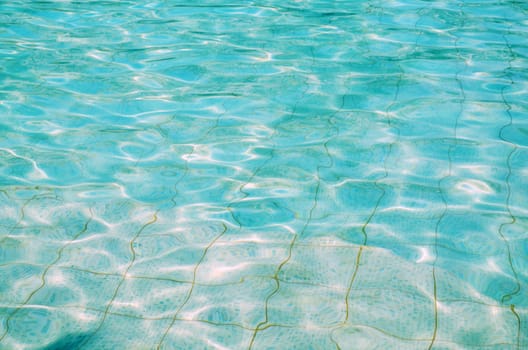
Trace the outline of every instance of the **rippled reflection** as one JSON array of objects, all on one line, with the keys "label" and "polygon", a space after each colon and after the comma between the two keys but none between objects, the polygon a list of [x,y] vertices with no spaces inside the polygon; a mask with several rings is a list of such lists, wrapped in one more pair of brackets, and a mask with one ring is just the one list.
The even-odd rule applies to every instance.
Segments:
[{"label": "rippled reflection", "polygon": [[195,3],[157,1],[11,2],[0,5],[0,313],[0,349],[14,349],[379,349],[520,349],[528,347],[527,256],[528,164],[526,4],[512,1],[265,1],[245,3],[202,1]]}]

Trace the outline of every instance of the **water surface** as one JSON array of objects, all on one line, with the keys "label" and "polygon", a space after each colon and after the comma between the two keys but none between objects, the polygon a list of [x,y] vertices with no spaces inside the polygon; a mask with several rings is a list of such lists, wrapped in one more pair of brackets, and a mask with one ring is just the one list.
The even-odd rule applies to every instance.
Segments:
[{"label": "water surface", "polygon": [[0,323],[0,349],[520,349],[528,347],[528,103],[528,5],[517,1],[205,1],[191,2],[154,0],[150,2],[126,1],[14,1],[0,3]]}]

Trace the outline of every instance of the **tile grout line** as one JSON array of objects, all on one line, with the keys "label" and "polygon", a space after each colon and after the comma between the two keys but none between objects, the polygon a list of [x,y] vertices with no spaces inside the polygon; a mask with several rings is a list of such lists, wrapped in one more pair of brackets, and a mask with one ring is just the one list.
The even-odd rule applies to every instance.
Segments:
[{"label": "tile grout line", "polygon": [[[507,250],[508,260],[515,282],[515,289],[501,297],[501,303],[509,302],[513,297],[521,292],[521,286],[518,274],[513,264],[513,259],[510,244],[504,233],[504,228],[507,226],[515,225],[517,221],[516,217],[512,213],[510,205],[512,192],[510,179],[512,174],[511,159],[516,152],[518,148],[517,144],[507,139],[504,135],[505,129],[513,126],[513,116],[511,112],[512,107],[506,99],[505,92],[506,86],[501,87],[501,97],[503,102],[506,107],[506,112],[508,116],[508,122],[501,127],[499,133],[499,138],[511,146],[511,150],[508,155],[506,160],[506,164],[508,168],[508,172],[505,180],[507,189],[506,204],[507,212],[510,218],[508,222],[501,223],[498,232]],[[516,85],[510,72],[513,67],[512,63],[516,58],[513,48],[505,34],[503,32],[502,37],[509,53],[508,63],[508,67],[504,70],[504,74],[508,79],[510,83],[510,87]],[[521,350],[521,319],[515,309],[515,304],[511,303],[510,310],[517,321],[516,348]],[[509,22],[507,33],[511,35],[511,22]]]},{"label": "tile grout line", "polygon": [[[282,268],[291,258],[293,247],[298,237],[298,233],[294,232],[293,235],[294,235],[289,245],[287,257],[279,264],[272,278],[274,279],[276,287],[271,293],[266,296],[264,303],[265,303],[264,310],[264,320],[258,323],[252,335],[248,346],[248,350],[252,350],[255,339],[256,339],[257,333],[269,324],[269,319],[268,308],[269,300],[279,291],[280,287],[280,282],[278,276]],[[299,104],[304,98],[309,88],[308,80],[306,80],[306,85],[304,90],[300,98],[296,102],[294,106],[290,115],[293,116],[296,114],[297,108]],[[313,52],[313,48],[311,47],[311,68],[313,71],[313,66],[315,63],[315,58]],[[274,130],[277,130],[276,126]],[[306,228],[306,222],[305,225]]]},{"label": "tile grout line", "polygon": [[[258,324],[251,338],[248,349],[251,350],[253,348],[254,342],[259,331],[269,328],[272,325],[269,323],[268,308],[269,302],[273,296],[279,292],[281,279],[278,277],[283,268],[291,259],[293,248],[298,238],[303,235],[313,219],[313,213],[317,206],[321,183],[320,172],[320,168],[329,168],[333,167],[334,161],[328,149],[328,143],[339,134],[339,128],[335,126],[333,119],[342,109],[344,105],[344,97],[342,95],[340,107],[329,116],[326,123],[330,124],[335,131],[335,135],[331,136],[323,143],[323,147],[329,160],[329,165],[318,165],[316,169],[317,184],[315,190],[313,204],[309,212],[308,217],[299,233],[295,233],[288,250],[288,256],[281,263],[278,267],[273,277],[276,282],[276,288],[266,297],[265,304],[265,319]],[[312,70],[315,63],[315,57],[312,46],[310,50],[312,58]],[[296,106],[295,107],[291,115],[295,114]],[[309,89],[307,85],[305,92]]]},{"label": "tile grout line", "polygon": [[[445,192],[442,188],[442,183],[444,182],[452,176],[452,166],[453,168],[452,154],[458,144],[458,124],[464,110],[464,106],[466,99],[465,91],[462,82],[459,77],[460,73],[467,68],[467,64],[464,60],[464,66],[455,73],[455,80],[459,88],[460,99],[459,102],[459,110],[455,119],[455,122],[453,130],[454,140],[454,145],[450,144],[447,151],[448,165],[448,173],[438,180],[437,184],[444,206],[442,213],[435,225],[434,240],[434,259],[432,265],[433,293],[434,311],[434,322],[433,333],[428,346],[428,350],[432,349],[436,341],[438,330],[439,317],[438,312],[438,282],[436,274],[436,266],[439,255],[438,248],[439,246],[438,239],[441,223],[447,215],[449,207]],[[462,0],[459,4],[459,13],[462,18],[462,23],[460,27],[463,28],[465,25],[464,10],[463,12],[464,1]],[[457,54],[457,59],[461,60],[461,52],[458,43],[461,37],[457,35],[454,44]]]},{"label": "tile grout line", "polygon": [[[369,216],[361,228],[361,232],[363,236],[363,241],[357,252],[352,274],[348,284],[347,290],[345,294],[345,317],[339,326],[333,329],[330,334],[330,338],[336,347],[337,350],[341,350],[339,343],[334,338],[334,333],[338,330],[346,326],[349,321],[350,315],[350,309],[349,300],[351,292],[359,270],[363,249],[368,245],[368,239],[367,228],[370,223],[376,214],[380,204],[386,193],[385,189],[378,183],[388,177],[388,170],[387,163],[392,151],[393,146],[396,144],[400,134],[399,128],[392,126],[391,115],[390,117],[391,109],[398,99],[400,91],[400,87],[404,74],[402,67],[398,64],[400,72],[396,84],[394,95],[392,100],[385,109],[386,121],[387,126],[397,131],[397,137],[389,146],[384,158],[383,164],[384,166],[384,174],[382,177],[375,180],[374,184],[381,192]],[[416,50],[418,38],[417,37],[414,50]],[[380,16],[378,14],[378,22]]]}]

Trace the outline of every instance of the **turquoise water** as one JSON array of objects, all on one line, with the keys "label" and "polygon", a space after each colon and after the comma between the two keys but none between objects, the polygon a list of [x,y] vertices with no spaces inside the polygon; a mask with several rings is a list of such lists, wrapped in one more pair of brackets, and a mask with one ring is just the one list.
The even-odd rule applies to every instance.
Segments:
[{"label": "turquoise water", "polygon": [[191,2],[154,0],[150,1],[0,1],[0,349],[528,349],[528,5],[522,1],[205,1]]}]

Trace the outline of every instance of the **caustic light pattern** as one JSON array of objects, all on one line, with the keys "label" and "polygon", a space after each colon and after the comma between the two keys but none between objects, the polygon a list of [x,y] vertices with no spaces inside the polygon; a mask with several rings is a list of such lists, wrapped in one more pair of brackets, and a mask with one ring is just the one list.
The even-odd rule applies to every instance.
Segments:
[{"label": "caustic light pattern", "polygon": [[524,349],[528,348],[528,20],[528,4],[522,1],[366,1],[93,1],[13,1],[0,3],[0,349]]}]

